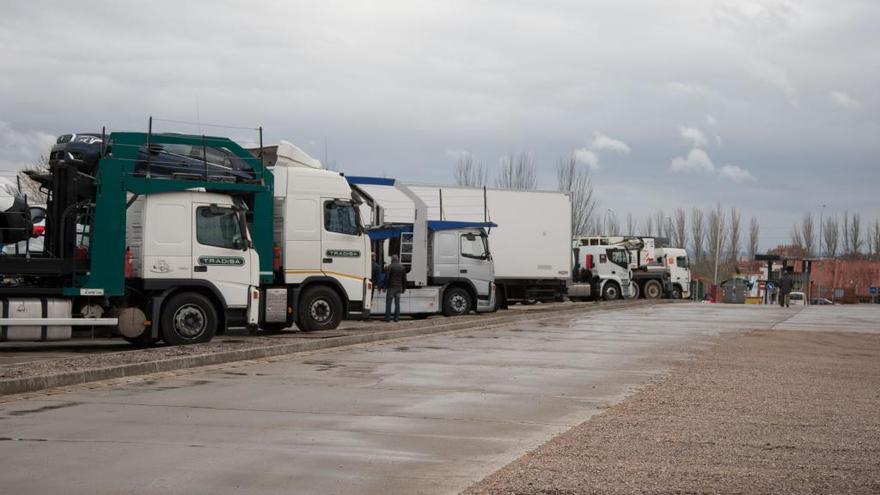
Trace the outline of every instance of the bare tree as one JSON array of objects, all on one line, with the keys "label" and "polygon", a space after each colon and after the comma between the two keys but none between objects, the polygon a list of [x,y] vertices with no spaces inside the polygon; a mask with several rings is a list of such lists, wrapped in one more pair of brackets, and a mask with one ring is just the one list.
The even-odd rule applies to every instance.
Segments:
[{"label": "bare tree", "polygon": [[693,208],[691,215],[691,235],[694,257],[695,262],[699,262],[703,259],[705,234],[704,227],[704,218],[703,211],[696,208]]},{"label": "bare tree", "polygon": [[804,245],[803,238],[801,233],[800,226],[794,223],[790,236],[791,245],[798,248],[803,249]]},{"label": "bare tree", "polygon": [[833,258],[837,254],[839,238],[839,227],[838,220],[834,217],[828,217],[825,221],[823,229],[823,237],[822,242],[824,243],[824,247],[823,251],[825,255]]},{"label": "bare tree", "polygon": [[470,187],[481,187],[487,185],[488,171],[486,164],[482,162],[475,162],[472,154],[468,153],[463,153],[458,160],[454,172],[454,177],[456,185]]},{"label": "bare tree", "polygon": [[815,235],[814,220],[812,214],[808,213],[804,216],[801,227],[801,237],[806,256],[812,256],[814,252],[815,242]]},{"label": "bare tree", "polygon": [[621,233],[621,227],[618,219],[616,215],[612,213],[607,217],[606,230],[606,235],[611,236],[619,236]]},{"label": "bare tree", "polygon": [[496,179],[496,185],[502,188],[524,190],[533,190],[537,188],[536,168],[533,154],[526,152],[522,152],[516,155],[510,154],[501,157],[499,170]]},{"label": "bare tree", "polygon": [[561,159],[557,166],[557,173],[558,189],[570,195],[572,215],[571,220],[572,235],[580,235],[587,234],[597,206],[597,201],[594,195],[589,169],[579,163],[573,154]]},{"label": "bare tree", "polygon": [[674,215],[674,246],[685,248],[687,244],[687,219],[685,210],[681,208],[677,208]]},{"label": "bare tree", "polygon": [[628,212],[626,219],[626,229],[627,235],[636,235],[638,229],[637,222],[631,212]]},{"label": "bare tree", "polygon": [[845,256],[849,255],[853,251],[852,246],[850,238],[850,228],[849,215],[848,211],[844,211],[843,222],[841,231],[843,244],[842,245],[842,255]]},{"label": "bare tree", "polygon": [[666,233],[665,232],[667,226],[666,223],[666,216],[663,210],[657,210],[654,214],[654,222],[658,237],[664,237]]},{"label": "bare tree", "polygon": [[650,215],[648,215],[645,220],[645,226],[646,226],[644,235],[647,237],[652,237],[656,234],[654,234],[654,230],[653,217]]},{"label": "bare tree", "polygon": [[730,261],[735,263],[737,262],[741,245],[741,214],[735,207],[731,207],[730,212],[730,217],[728,239],[729,242],[728,255]]},{"label": "bare tree", "polygon": [[749,225],[749,259],[753,261],[758,252],[759,238],[759,226],[757,218],[752,215]]},{"label": "bare tree", "polygon": [[45,155],[41,155],[37,161],[31,165],[19,171],[17,174],[18,183],[22,194],[26,196],[29,204],[34,205],[45,205],[48,199],[46,192],[40,188],[39,184],[31,179],[26,172],[30,172],[45,173],[49,171],[49,164],[48,159]]},{"label": "bare tree", "polygon": [[864,240],[861,238],[862,234],[860,222],[860,213],[854,213],[851,217],[849,228],[849,236],[851,251],[851,255],[857,256],[861,251]]},{"label": "bare tree", "polygon": [[[722,210],[720,203],[716,208],[710,211],[707,217],[707,240],[708,244],[707,249],[709,255],[709,259],[714,263],[717,268],[721,263],[722,252],[724,248],[727,235],[727,229],[723,210]],[[713,283],[717,284],[717,271],[716,271]]]},{"label": "bare tree", "polygon": [[873,240],[873,248],[872,253],[874,257],[880,259],[880,219],[876,219],[870,236]]}]

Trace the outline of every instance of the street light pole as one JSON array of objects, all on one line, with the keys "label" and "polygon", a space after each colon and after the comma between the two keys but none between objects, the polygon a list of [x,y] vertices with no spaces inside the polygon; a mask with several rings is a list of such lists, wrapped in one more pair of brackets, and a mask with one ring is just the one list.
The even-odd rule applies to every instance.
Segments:
[{"label": "street light pole", "polygon": [[714,266],[714,274],[713,283],[716,287],[717,292],[717,288],[718,268],[720,255],[721,243],[721,229],[722,223],[721,219],[722,211],[719,207],[719,217],[717,222],[716,241],[715,261]]},{"label": "street light pole", "polygon": [[[824,257],[824,239],[823,235],[824,223],[824,210],[828,204],[822,204],[820,211],[820,225],[819,248],[819,254],[820,262]],[[817,288],[818,298],[822,298],[821,283],[818,283]]]}]

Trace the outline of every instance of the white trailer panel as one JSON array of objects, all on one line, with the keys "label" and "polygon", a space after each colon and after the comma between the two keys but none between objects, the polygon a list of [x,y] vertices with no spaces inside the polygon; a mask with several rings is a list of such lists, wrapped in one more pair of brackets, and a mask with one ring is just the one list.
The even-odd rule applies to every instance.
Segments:
[{"label": "white trailer panel", "polygon": [[[489,235],[490,249],[494,262],[496,279],[547,279],[568,280],[570,276],[571,256],[571,204],[569,194],[553,191],[523,191],[487,188],[484,193],[483,188],[408,184],[411,189],[429,205],[428,220],[490,221],[499,225],[492,228]],[[406,196],[391,187],[362,185],[362,189],[373,197],[384,209],[384,223],[412,223],[414,209],[412,203]],[[368,210],[362,210],[364,223],[369,223]]]}]

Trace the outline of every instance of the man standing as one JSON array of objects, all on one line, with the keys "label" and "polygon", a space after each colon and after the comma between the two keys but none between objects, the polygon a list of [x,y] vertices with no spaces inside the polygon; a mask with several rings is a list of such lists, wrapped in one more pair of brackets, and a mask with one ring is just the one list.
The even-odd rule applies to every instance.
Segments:
[{"label": "man standing", "polygon": [[391,321],[391,305],[393,300],[395,306],[395,310],[393,319],[395,322],[399,321],[400,309],[400,296],[405,292],[406,286],[406,269],[399,261],[399,255],[392,255],[391,262],[385,269],[385,275],[384,286],[387,292],[386,298],[385,321]]},{"label": "man standing", "polygon": [[781,277],[779,290],[780,306],[789,307],[789,294],[792,290],[793,286],[793,281],[789,270],[785,269]]},{"label": "man standing", "polygon": [[380,279],[381,267],[378,262],[376,253],[372,253],[371,277],[371,281],[373,286],[373,291],[380,287]]}]

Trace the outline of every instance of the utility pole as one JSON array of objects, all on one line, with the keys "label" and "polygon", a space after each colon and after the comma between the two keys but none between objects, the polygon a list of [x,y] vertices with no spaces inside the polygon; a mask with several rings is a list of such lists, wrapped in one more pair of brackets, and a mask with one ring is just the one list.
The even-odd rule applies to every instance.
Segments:
[{"label": "utility pole", "polygon": [[716,246],[714,268],[714,276],[713,283],[716,287],[716,294],[717,292],[717,287],[718,269],[720,253],[721,245],[721,234],[722,220],[723,210],[719,209],[719,217],[717,222],[716,241]]},{"label": "utility pole", "polygon": [[[824,210],[828,204],[822,204],[820,211],[820,224],[819,247],[819,253],[820,263],[824,256],[824,240],[823,236],[824,220]],[[817,286],[817,297],[822,298],[821,282]]]}]

